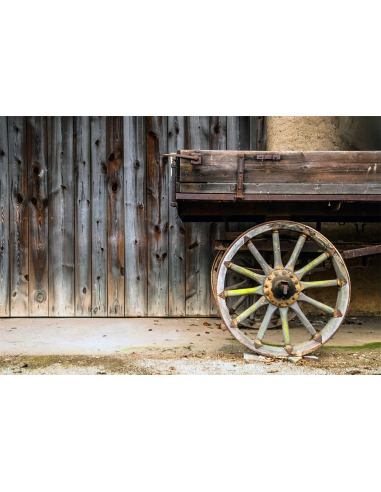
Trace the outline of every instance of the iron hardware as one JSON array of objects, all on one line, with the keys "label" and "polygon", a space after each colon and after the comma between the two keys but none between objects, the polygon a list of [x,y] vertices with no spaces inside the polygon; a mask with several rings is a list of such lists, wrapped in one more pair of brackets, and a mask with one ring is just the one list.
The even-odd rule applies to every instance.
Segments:
[{"label": "iron hardware", "polygon": [[239,154],[238,158],[237,177],[237,192],[235,198],[240,200],[244,199],[243,191],[243,187],[244,167],[244,154]]},{"label": "iron hardware", "polygon": [[173,158],[173,159],[178,158],[191,160],[191,164],[194,165],[199,165],[203,162],[201,162],[201,158],[202,154],[197,153],[192,153],[189,157],[188,155],[176,154],[164,154],[165,156],[169,156]]},{"label": "iron hardware", "polygon": [[256,155],[256,159],[259,160],[270,160],[277,161],[281,160],[281,156],[278,154],[265,154],[263,155]]}]

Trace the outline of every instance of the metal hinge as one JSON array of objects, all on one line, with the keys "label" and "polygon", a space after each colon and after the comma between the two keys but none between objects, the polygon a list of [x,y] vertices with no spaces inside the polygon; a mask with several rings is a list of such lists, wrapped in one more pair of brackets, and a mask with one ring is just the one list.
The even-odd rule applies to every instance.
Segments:
[{"label": "metal hinge", "polygon": [[264,154],[262,155],[256,155],[256,159],[259,160],[270,160],[277,161],[281,160],[281,156],[278,154]]},{"label": "metal hinge", "polygon": [[237,188],[235,198],[236,200],[240,200],[244,199],[243,190],[244,165],[244,154],[239,154],[238,156],[237,177]]},{"label": "metal hinge", "polygon": [[191,164],[194,165],[199,165],[203,162],[201,162],[201,158],[202,154],[196,153],[192,153],[191,155],[173,154],[163,154],[166,156],[171,156],[173,159],[178,158],[191,160]]}]

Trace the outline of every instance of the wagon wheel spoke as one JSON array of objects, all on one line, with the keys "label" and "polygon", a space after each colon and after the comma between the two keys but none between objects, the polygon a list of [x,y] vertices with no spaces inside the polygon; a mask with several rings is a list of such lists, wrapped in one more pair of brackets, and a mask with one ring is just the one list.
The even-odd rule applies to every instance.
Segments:
[{"label": "wagon wheel spoke", "polygon": [[227,291],[234,290],[239,288],[243,288],[249,286],[250,282],[248,279],[241,282],[240,282],[236,284],[228,286],[224,289]]},{"label": "wagon wheel spoke", "polygon": [[243,303],[249,296],[247,295],[243,295],[237,300],[229,310],[230,314],[234,314],[235,312]]},{"label": "wagon wheel spoke", "polygon": [[264,275],[260,275],[253,272],[237,265],[227,261],[225,264],[226,268],[227,268],[233,271],[242,276],[248,277],[252,279],[261,284],[263,284],[263,282],[266,277]]},{"label": "wagon wheel spoke", "polygon": [[322,253],[321,255],[309,263],[304,267],[296,272],[295,271],[296,276],[300,279],[309,272],[316,267],[321,263],[326,260],[330,256],[326,253]]},{"label": "wagon wheel spoke", "polygon": [[[266,356],[277,357],[303,356],[313,351],[334,335],[342,323],[350,301],[350,278],[344,262],[339,253],[331,243],[318,232],[308,226],[288,221],[278,220],[254,227],[231,244],[221,259],[213,291],[224,325],[237,340],[249,349]],[[320,264],[329,258],[334,268],[331,279],[312,282],[305,276],[321,268]],[[310,289],[325,289],[330,287],[335,288],[337,296],[334,302],[326,304],[308,296]],[[326,315],[325,326],[318,329],[305,311],[305,307],[302,303],[308,304]],[[309,264],[302,263],[296,267],[300,261],[309,239],[317,246],[319,251]],[[280,346],[266,343],[266,336],[274,326],[282,328],[283,341]],[[273,256],[271,265],[267,263],[265,254],[257,249],[262,240],[266,241],[271,233]],[[303,338],[303,342],[296,342],[291,335],[290,321],[297,318]],[[290,252],[282,255],[280,237],[288,234],[294,241]],[[254,337],[249,337],[242,327],[256,329]],[[242,247],[251,252],[248,257],[243,258]],[[228,273],[239,278],[234,280],[227,277]]]},{"label": "wagon wheel spoke", "polygon": [[316,300],[309,297],[302,293],[300,293],[299,298],[300,301],[305,302],[310,305],[315,307],[320,310],[328,314],[333,315],[333,317],[342,317],[342,313],[337,309],[332,308]]},{"label": "wagon wheel spoke", "polygon": [[281,257],[280,243],[279,236],[279,232],[277,231],[273,231],[272,236],[273,241],[274,261],[274,268],[283,268]]},{"label": "wagon wheel spoke", "polygon": [[259,264],[266,275],[267,275],[271,272],[271,268],[267,263],[263,257],[259,252],[249,237],[245,236],[244,240],[244,244],[246,244],[248,248],[256,260]]},{"label": "wagon wheel spoke", "polygon": [[269,304],[265,315],[261,324],[255,340],[254,343],[257,349],[261,344],[262,346],[261,342],[270,323],[275,311],[276,311],[277,307]]},{"label": "wagon wheel spoke", "polygon": [[303,234],[299,237],[294,249],[285,267],[287,269],[289,269],[293,271],[297,260],[304,245],[307,236]]},{"label": "wagon wheel spoke", "polygon": [[320,343],[322,342],[322,337],[320,333],[317,333],[315,329],[302,311],[300,307],[296,301],[294,304],[289,307],[296,313],[296,314],[300,320],[307,330],[311,335],[314,340]]},{"label": "wagon wheel spoke", "polygon": [[268,302],[264,296],[261,297],[261,298],[246,310],[238,316],[232,321],[231,326],[236,327],[237,327],[240,322],[246,319],[253,313],[259,309],[261,307],[268,304]]},{"label": "wagon wheel spoke", "polygon": [[255,294],[259,294],[263,295],[263,290],[262,286],[258,286],[258,287],[249,288],[245,289],[231,290],[226,290],[220,293],[218,297],[225,298],[233,296],[239,296]]},{"label": "wagon wheel spoke", "polygon": [[341,278],[336,279],[324,281],[306,282],[301,282],[301,290],[303,291],[307,289],[324,287],[323,288],[335,286],[339,286],[341,287],[346,284],[346,283],[345,279]]},{"label": "wagon wheel spoke", "polygon": [[288,313],[288,307],[282,307],[284,308],[279,308],[282,325],[282,329],[284,342],[284,347],[286,351],[290,354],[291,354],[293,348],[291,344],[290,337],[289,329],[287,311]]}]

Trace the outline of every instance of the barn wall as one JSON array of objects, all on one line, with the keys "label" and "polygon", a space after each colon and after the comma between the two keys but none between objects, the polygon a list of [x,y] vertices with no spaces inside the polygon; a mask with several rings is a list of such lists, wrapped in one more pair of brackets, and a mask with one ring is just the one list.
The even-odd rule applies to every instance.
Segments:
[{"label": "barn wall", "polygon": [[224,233],[224,223],[192,223],[185,226],[170,205],[170,162],[164,154],[186,148],[257,150],[258,146],[258,126],[263,120],[253,117],[202,116],[198,117],[152,117],[0,117],[0,316],[82,316],[86,317],[139,316],[206,316],[216,314],[216,306],[210,292],[210,269],[214,256],[213,241]]}]

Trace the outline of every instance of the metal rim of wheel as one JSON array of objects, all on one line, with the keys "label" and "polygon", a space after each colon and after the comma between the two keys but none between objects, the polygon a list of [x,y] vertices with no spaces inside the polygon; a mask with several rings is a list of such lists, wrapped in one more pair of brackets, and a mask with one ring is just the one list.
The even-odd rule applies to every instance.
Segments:
[{"label": "metal rim of wheel", "polygon": [[[216,290],[217,286],[217,274],[219,267],[221,261],[224,255],[224,251],[219,251],[215,257],[212,267],[211,272],[211,286],[213,295],[217,305],[217,294]],[[234,303],[232,308],[228,308],[229,312],[233,319],[239,315],[235,312],[240,306],[249,296],[247,295],[243,295],[238,298],[235,304]],[[252,320],[245,319],[240,322],[240,325],[246,328],[251,329],[258,329],[261,323],[257,322],[253,322]],[[281,319],[276,317],[274,312],[274,318],[271,320],[267,329],[275,329],[281,327]],[[293,312],[288,312],[288,321],[290,321],[296,317],[296,314]]]},{"label": "metal rim of wheel", "polygon": [[[322,234],[308,226],[290,221],[274,221],[256,226],[239,236],[225,252],[218,267],[216,286],[218,308],[222,321],[237,340],[247,348],[262,355],[273,357],[303,356],[315,350],[327,342],[339,328],[344,319],[349,306],[351,289],[349,275],[343,259],[337,250]],[[226,302],[227,297],[245,294],[261,295],[260,299],[233,320]],[[268,306],[254,341],[239,330],[239,323],[263,306]],[[265,344],[263,340],[271,318],[278,309],[282,323],[283,347]],[[287,314],[290,309],[295,313],[311,338],[307,341],[292,346]],[[337,286],[338,290],[336,304],[333,308],[311,298],[304,293],[307,289],[330,287]],[[302,278],[327,259],[331,261],[336,275],[335,279],[325,281],[305,282]],[[245,244],[263,271],[263,275],[252,272],[233,263],[234,257]],[[256,237],[269,232],[272,234],[274,261],[274,268],[267,263],[252,241]],[[318,333],[301,309],[299,303],[306,303],[329,315],[329,320]],[[316,258],[295,272],[295,265],[308,237],[323,251]],[[224,286],[228,268],[243,278],[253,279],[258,286],[247,289],[229,290]],[[286,265],[282,264],[279,234],[280,231],[299,235],[294,249]]]}]

